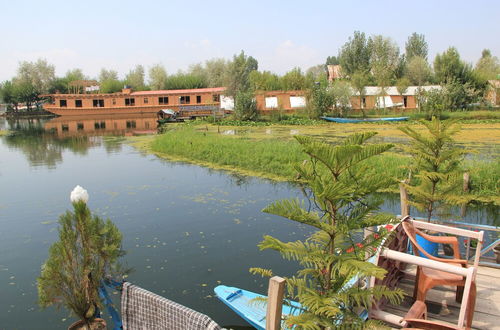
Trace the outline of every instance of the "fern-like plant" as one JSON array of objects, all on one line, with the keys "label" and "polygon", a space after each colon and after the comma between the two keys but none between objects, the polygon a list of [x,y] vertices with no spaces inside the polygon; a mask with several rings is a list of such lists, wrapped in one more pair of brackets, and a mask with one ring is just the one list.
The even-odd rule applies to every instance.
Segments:
[{"label": "fern-like plant", "polygon": [[[369,308],[374,299],[387,298],[393,302],[398,302],[403,296],[402,290],[391,290],[386,287],[380,286],[365,289],[361,284],[351,285],[347,284],[356,276],[384,278],[386,271],[366,260],[373,255],[387,233],[386,229],[360,240],[356,240],[356,234],[364,227],[390,222],[394,216],[378,212],[381,200],[376,197],[376,192],[390,185],[390,179],[374,171],[363,163],[367,158],[374,157],[391,148],[392,144],[365,144],[366,140],[377,133],[359,133],[347,137],[341,145],[333,145],[302,136],[295,137],[311,160],[295,167],[302,178],[307,183],[309,196],[304,202],[297,199],[277,201],[265,208],[264,212],[281,216],[294,221],[311,226],[317,230],[303,241],[283,242],[267,234],[259,245],[261,250],[270,249],[278,251],[284,258],[297,261],[302,266],[295,275],[286,279],[287,289],[287,298],[299,301],[304,309],[298,316],[290,316],[286,321],[287,326],[294,326],[298,329],[317,329],[336,328],[341,326],[356,327],[364,327],[371,324],[358,317],[357,308]],[[252,267],[251,272],[265,276],[272,276],[271,270]]]},{"label": "fern-like plant", "polygon": [[409,203],[425,214],[429,223],[435,211],[444,208],[448,205],[457,205],[467,201],[464,196],[460,196],[458,192],[461,184],[461,175],[459,167],[465,152],[454,145],[453,137],[461,128],[453,121],[442,121],[435,117],[430,121],[421,120],[427,131],[422,133],[409,126],[404,126],[399,129],[411,138],[411,145],[405,149],[412,156],[413,161],[408,170],[415,174],[411,181],[405,185],[411,198]]}]

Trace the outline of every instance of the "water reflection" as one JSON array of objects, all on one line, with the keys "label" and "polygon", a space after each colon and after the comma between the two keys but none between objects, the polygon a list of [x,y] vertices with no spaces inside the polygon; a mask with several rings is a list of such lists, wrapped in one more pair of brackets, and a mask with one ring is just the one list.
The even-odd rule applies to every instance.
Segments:
[{"label": "water reflection", "polygon": [[150,115],[129,115],[97,116],[63,116],[52,119],[44,124],[45,129],[54,133],[59,137],[87,136],[104,135],[127,136],[138,134],[151,134],[156,132],[157,128],[156,117]]},{"label": "water reflection", "polygon": [[19,149],[26,157],[30,165],[35,167],[42,166],[53,169],[63,161],[63,153],[69,150],[72,154],[83,156],[88,154],[88,149],[103,146],[107,153],[121,152],[123,139],[115,136],[128,136],[136,134],[151,134],[156,132],[156,118],[149,116],[137,115],[129,116],[116,116],[82,117],[78,116],[62,117],[50,119],[10,119],[3,122],[2,126],[8,129],[12,132],[3,139],[4,143],[10,148]]}]

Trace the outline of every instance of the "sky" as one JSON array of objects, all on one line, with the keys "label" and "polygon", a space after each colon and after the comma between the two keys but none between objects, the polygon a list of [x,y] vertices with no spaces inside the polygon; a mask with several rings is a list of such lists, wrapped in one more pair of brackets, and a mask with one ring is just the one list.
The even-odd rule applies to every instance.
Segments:
[{"label": "sky", "polygon": [[138,63],[147,68],[155,64],[163,64],[169,74],[188,69],[189,65],[220,57],[229,58],[243,50],[258,60],[260,70],[268,70],[282,74],[295,67],[305,69],[325,62],[327,56],[337,55],[339,49],[356,30],[371,35],[379,34],[392,38],[404,52],[405,40],[414,32],[424,34],[429,46],[429,57],[431,61],[437,53],[441,53],[451,46],[456,47],[464,60],[475,64],[480,57],[482,49],[489,48],[495,56],[500,57],[500,0],[442,0],[398,1],[381,0],[277,1],[268,0],[196,1],[191,0],[137,1],[120,0],[45,1],[0,0],[1,15],[0,26],[2,33],[0,48],[0,82],[14,77],[20,61],[35,61],[41,57],[56,66],[56,75],[63,76],[69,69],[80,68],[90,78],[97,77],[101,68],[117,70],[121,78]]}]

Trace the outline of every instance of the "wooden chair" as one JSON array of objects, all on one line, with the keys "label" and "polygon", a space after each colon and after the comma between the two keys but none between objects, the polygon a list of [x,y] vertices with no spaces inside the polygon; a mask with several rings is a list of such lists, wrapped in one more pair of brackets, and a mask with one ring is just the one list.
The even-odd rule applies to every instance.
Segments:
[{"label": "wooden chair", "polygon": [[[457,237],[447,236],[434,236],[426,234],[419,230],[413,225],[413,221],[410,217],[406,217],[402,222],[403,229],[407,234],[409,238],[416,256],[424,256],[431,260],[437,261],[467,268],[467,260],[460,259],[460,255],[458,241]],[[417,266],[417,271],[414,292],[414,300],[425,302],[426,294],[432,287],[445,285],[457,287],[456,299],[457,303],[462,301],[463,291],[465,280],[463,276],[421,266]],[[429,241],[444,244],[450,244],[453,249],[453,258],[449,259],[436,257],[429,254],[416,242],[416,233]],[[471,286],[466,315],[466,324],[469,329],[471,326],[475,307],[476,295],[476,288],[474,280]]]}]

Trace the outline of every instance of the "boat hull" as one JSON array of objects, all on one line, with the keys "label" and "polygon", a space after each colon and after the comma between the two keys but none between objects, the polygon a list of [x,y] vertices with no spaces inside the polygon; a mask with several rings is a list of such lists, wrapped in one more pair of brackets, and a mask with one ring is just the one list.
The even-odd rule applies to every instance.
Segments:
[{"label": "boat hull", "polygon": [[323,117],[320,118],[323,119],[327,121],[339,123],[359,123],[370,122],[389,121],[393,122],[402,121],[406,121],[410,118],[408,117],[397,117],[377,118],[359,119],[347,118]]},{"label": "boat hull", "polygon": [[[267,298],[267,297],[259,294],[234,287],[231,287],[220,285],[214,288],[214,291],[220,301],[221,301],[233,310],[237,314],[257,329],[264,330],[266,325],[267,302],[252,302],[252,299],[257,298]],[[282,315],[299,315],[301,306],[298,302],[291,302],[293,307],[283,304]]]}]

